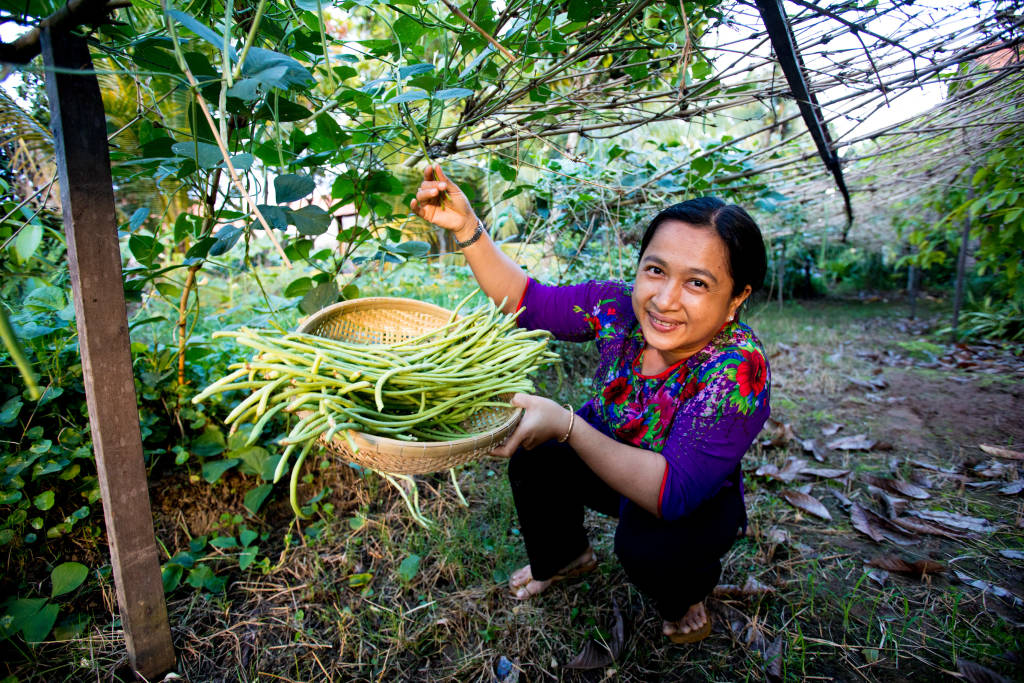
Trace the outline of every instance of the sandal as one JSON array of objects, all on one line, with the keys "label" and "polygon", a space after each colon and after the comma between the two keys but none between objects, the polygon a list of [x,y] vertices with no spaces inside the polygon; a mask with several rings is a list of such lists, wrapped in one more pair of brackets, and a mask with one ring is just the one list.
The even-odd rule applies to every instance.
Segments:
[{"label": "sandal", "polygon": [[[588,557],[576,565],[566,569],[548,579],[551,584],[568,579],[577,578],[595,570],[598,564],[598,560],[592,548],[588,548]],[[523,583],[513,586],[510,579],[509,587],[511,598],[518,600],[527,600],[539,594],[543,589],[533,593],[527,593],[527,595],[520,597],[517,592],[528,587],[534,580],[531,574]]]},{"label": "sandal", "polygon": [[686,633],[674,633],[668,636],[670,640],[674,643],[682,644],[699,642],[707,637],[711,633],[712,627],[712,616],[708,613],[704,624],[698,629],[690,631]]}]

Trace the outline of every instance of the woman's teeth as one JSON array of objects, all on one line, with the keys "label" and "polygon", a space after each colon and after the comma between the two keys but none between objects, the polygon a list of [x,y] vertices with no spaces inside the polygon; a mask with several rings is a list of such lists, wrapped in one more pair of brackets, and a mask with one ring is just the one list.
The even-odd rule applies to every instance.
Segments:
[{"label": "woman's teeth", "polygon": [[649,319],[654,327],[660,330],[666,331],[674,329],[678,327],[680,323],[664,320],[649,313]]}]

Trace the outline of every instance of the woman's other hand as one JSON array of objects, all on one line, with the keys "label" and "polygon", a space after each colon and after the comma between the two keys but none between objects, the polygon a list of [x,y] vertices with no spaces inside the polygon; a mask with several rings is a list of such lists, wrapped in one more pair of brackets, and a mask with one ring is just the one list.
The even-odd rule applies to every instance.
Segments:
[{"label": "woman's other hand", "polygon": [[565,435],[570,423],[570,414],[566,408],[549,399],[530,394],[516,393],[510,402],[513,407],[524,408],[524,413],[518,425],[509,438],[501,445],[492,451],[492,455],[499,457],[510,457],[521,446],[528,450],[551,439],[559,438]]},{"label": "woman's other hand", "polygon": [[452,232],[456,239],[464,241],[472,235],[477,225],[477,218],[465,195],[457,185],[445,176],[439,165],[430,165],[423,170],[424,179],[417,191],[416,196],[410,203],[411,210],[423,219]]}]

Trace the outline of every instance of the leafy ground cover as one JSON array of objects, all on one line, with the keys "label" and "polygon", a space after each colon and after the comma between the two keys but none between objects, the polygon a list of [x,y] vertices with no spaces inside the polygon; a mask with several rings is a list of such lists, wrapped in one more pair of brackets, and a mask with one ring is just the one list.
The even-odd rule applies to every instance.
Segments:
[{"label": "leafy ground cover", "polygon": [[[773,369],[773,422],[745,459],[750,528],[729,553],[719,588],[709,603],[715,626],[712,636],[697,646],[670,645],[660,634],[660,621],[652,606],[629,585],[611,550],[613,522],[595,515],[587,519],[601,561],[598,571],[575,583],[557,585],[533,602],[518,603],[506,597],[505,580],[525,560],[502,461],[481,461],[457,475],[470,507],[461,507],[446,473],[419,478],[421,508],[436,523],[428,530],[412,522],[399,495],[378,477],[337,462],[314,463],[299,493],[306,499],[322,494],[313,521],[295,523],[284,495],[272,495],[256,516],[245,505],[254,477],[233,468],[212,485],[180,468],[152,481],[151,494],[168,576],[179,583],[168,604],[180,675],[192,681],[245,680],[521,680],[915,680],[959,676],[975,681],[1023,676],[1020,630],[1024,621],[1024,508],[1020,496],[1020,445],[1024,444],[1023,371],[1019,348],[940,344],[926,333],[941,323],[938,310],[909,321],[902,306],[884,302],[837,301],[756,306],[751,317],[768,350]],[[100,571],[74,597],[76,611],[94,616],[81,636],[25,649],[6,641],[6,680],[128,680],[111,581]],[[563,394],[584,394],[588,367],[586,356],[568,355]],[[558,392],[553,375],[542,389]]]}]

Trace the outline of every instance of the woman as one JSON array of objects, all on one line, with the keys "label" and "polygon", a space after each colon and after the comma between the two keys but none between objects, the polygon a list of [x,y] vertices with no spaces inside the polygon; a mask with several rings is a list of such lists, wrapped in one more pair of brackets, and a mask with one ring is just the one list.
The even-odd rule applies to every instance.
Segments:
[{"label": "woman", "polygon": [[692,642],[707,636],[712,625],[702,602],[719,580],[722,558],[746,523],[739,461],[769,416],[769,372],[760,342],[738,316],[741,305],[762,282],[767,266],[760,230],[744,210],[711,198],[694,199],[661,211],[651,222],[642,239],[634,284],[595,282],[554,288],[534,282],[492,242],[462,192],[437,167],[428,168],[410,208],[422,218],[451,231],[483,291],[510,313],[524,306],[519,325],[550,330],[559,339],[578,341],[595,340],[602,356],[594,381],[595,393],[578,412],[544,397],[516,394],[511,402],[525,411],[519,426],[494,455],[510,457],[509,476],[530,564],[513,573],[509,586],[515,599],[531,599],[555,581],[592,570],[597,562],[583,527],[584,505],[619,518],[614,548],[630,580],[653,599],[662,617],[664,634],[675,642]]}]

